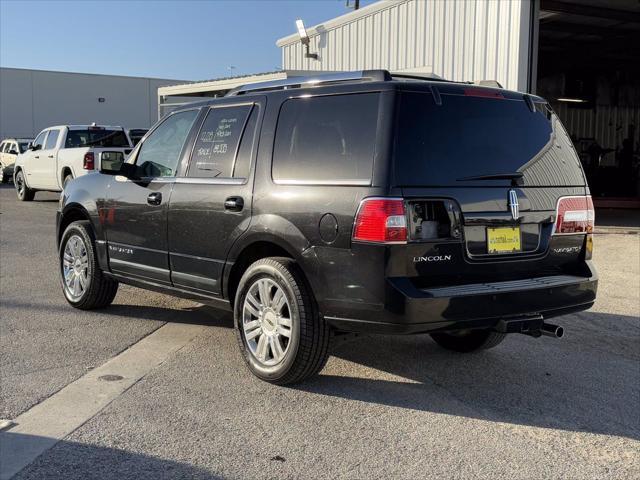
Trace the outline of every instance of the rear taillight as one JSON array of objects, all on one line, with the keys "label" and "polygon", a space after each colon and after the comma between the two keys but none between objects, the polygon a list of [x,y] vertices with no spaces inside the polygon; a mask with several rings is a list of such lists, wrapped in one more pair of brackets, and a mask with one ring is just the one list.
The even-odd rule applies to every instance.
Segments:
[{"label": "rear taillight", "polygon": [[556,213],[557,217],[554,227],[554,234],[575,234],[592,233],[594,228],[595,215],[593,203],[591,196],[576,196],[574,197],[564,197],[559,199]]},{"label": "rear taillight", "polygon": [[83,168],[83,169],[88,170],[93,170],[95,166],[94,157],[94,153],[92,152],[88,152],[84,155]]},{"label": "rear taillight", "polygon": [[356,215],[353,233],[353,240],[357,241],[381,243],[406,243],[407,235],[406,219],[404,201],[397,198],[369,198],[362,201]]}]

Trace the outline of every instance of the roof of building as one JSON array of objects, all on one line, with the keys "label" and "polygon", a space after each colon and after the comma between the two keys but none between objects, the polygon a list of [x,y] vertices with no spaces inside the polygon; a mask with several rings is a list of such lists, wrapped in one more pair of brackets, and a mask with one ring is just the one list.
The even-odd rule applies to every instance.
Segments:
[{"label": "roof of building", "polygon": [[[374,14],[379,11],[391,8],[409,0],[383,0],[345,14],[322,23],[306,29],[309,37],[334,29],[346,24],[354,22],[360,19]],[[282,38],[276,41],[276,45],[280,47],[300,41],[300,36],[296,33]]]},{"label": "roof of building", "polygon": [[235,76],[181,84],[160,87],[158,90],[158,96],[184,96],[197,95],[206,92],[225,91],[233,89],[240,86],[253,83],[287,79],[291,77],[307,75],[316,72],[310,71],[288,70],[275,71],[262,73],[258,73],[242,76]]}]

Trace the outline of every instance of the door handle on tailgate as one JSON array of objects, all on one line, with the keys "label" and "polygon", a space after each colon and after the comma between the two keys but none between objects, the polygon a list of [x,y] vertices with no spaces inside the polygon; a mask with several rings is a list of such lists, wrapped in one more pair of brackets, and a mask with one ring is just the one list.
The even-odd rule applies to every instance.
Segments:
[{"label": "door handle on tailgate", "polygon": [[155,192],[150,194],[149,194],[147,198],[147,203],[150,205],[160,205],[162,201],[162,194],[159,192]]},{"label": "door handle on tailgate", "polygon": [[242,197],[233,196],[235,197],[229,197],[225,200],[224,205],[225,209],[231,211],[239,211],[243,210],[244,202]]}]

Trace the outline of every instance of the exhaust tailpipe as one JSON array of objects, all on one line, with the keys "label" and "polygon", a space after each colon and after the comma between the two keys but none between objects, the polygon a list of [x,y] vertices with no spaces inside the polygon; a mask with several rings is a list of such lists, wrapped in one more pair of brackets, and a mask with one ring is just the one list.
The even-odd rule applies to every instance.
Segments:
[{"label": "exhaust tailpipe", "polygon": [[547,323],[543,323],[540,332],[542,335],[549,336],[557,338],[562,338],[564,334],[564,330],[563,327]]}]

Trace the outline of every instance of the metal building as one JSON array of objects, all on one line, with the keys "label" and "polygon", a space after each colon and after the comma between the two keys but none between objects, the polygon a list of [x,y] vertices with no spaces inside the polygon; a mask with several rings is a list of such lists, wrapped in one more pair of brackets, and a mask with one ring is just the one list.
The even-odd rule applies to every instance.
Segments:
[{"label": "metal building", "polygon": [[0,68],[0,138],[13,137],[33,137],[44,128],[52,125],[67,124],[79,124],[95,122],[100,124],[121,125],[127,128],[147,128],[157,121],[157,90],[160,86],[177,83],[177,80],[61,72],[10,68]]},{"label": "metal building", "polygon": [[427,0],[392,0],[378,2],[308,29],[310,52],[317,54],[317,59],[307,57],[297,33],[276,41],[282,52],[283,69],[304,70],[354,70],[382,68],[398,72],[434,73],[450,80],[463,81],[486,79],[497,80],[510,90],[531,91],[529,66],[531,62],[532,23],[535,10],[532,2],[525,0],[459,0],[449,1]]},{"label": "metal building", "polygon": [[[276,41],[282,52],[283,72],[360,70],[381,68],[394,72],[434,74],[453,81],[495,80],[508,89],[539,94],[548,100],[559,115],[570,134],[581,158],[595,197],[619,198],[622,203],[640,207],[640,27],[640,3],[636,0],[385,0],[307,28],[308,45],[303,44],[299,34],[293,34]],[[170,103],[175,92],[185,95],[214,96],[223,94],[228,86],[261,81],[260,75],[165,89],[158,93],[160,102]],[[272,77],[285,75],[275,72]]]}]

